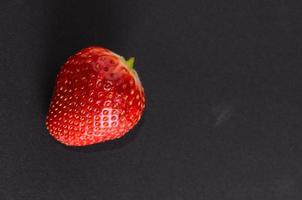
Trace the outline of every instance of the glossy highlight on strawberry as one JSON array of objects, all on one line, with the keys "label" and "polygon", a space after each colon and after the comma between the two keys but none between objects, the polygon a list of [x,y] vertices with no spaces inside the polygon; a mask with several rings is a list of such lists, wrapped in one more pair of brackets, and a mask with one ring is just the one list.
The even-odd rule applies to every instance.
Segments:
[{"label": "glossy highlight on strawberry", "polygon": [[136,72],[133,68],[134,58],[127,60],[107,49],[100,47],[89,47],[82,50],[68,59],[62,67],[57,76],[56,82],[46,121],[46,125],[49,132],[55,139],[64,144],[70,146],[84,146],[120,138],[136,125],[142,116],[145,105],[144,89]]}]

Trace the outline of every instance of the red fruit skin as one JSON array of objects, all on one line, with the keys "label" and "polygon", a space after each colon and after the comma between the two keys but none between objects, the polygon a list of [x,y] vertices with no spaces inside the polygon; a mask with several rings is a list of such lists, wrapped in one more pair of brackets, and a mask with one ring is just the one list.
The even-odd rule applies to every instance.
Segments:
[{"label": "red fruit skin", "polygon": [[141,117],[145,106],[145,102],[144,91],[136,72],[127,66],[123,58],[104,48],[98,47],[90,47],[82,50],[75,55],[70,57],[62,67],[57,76],[56,82],[46,121],[46,126],[50,133],[55,139],[64,144],[70,146],[83,146],[95,144],[122,137],[124,135],[137,124]]}]

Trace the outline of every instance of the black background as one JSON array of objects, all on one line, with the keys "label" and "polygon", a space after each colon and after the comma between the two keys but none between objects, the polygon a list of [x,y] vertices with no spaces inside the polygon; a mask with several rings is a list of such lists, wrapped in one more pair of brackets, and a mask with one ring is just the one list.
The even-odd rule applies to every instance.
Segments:
[{"label": "black background", "polygon": [[[297,1],[266,0],[260,1],[196,1],[166,0],[162,1],[146,0],[119,1],[115,0],[75,1],[50,0],[46,1],[18,0],[0,2],[0,144],[0,200],[18,199],[80,199],[164,199],[247,200],[272,199],[289,200],[302,198],[302,97],[301,93],[302,75],[302,8]],[[147,103],[143,119],[131,133],[119,140],[84,148],[68,148],[56,142],[46,131],[44,122],[54,83],[55,76],[65,59],[80,49],[91,45],[102,45],[126,57],[136,56],[136,68],[145,87]]]}]

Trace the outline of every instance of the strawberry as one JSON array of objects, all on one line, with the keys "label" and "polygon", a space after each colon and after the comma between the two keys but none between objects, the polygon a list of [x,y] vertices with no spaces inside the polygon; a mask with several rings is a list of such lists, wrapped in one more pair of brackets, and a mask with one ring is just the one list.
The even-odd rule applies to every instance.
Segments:
[{"label": "strawberry", "polygon": [[55,139],[64,144],[70,146],[84,146],[115,139],[123,136],[138,123],[142,115],[145,105],[144,89],[136,72],[133,68],[134,62],[134,57],[127,60],[107,49],[99,47],[89,47],[82,50],[68,59],[62,67],[56,78],[56,82],[46,121],[46,126],[50,133]]}]

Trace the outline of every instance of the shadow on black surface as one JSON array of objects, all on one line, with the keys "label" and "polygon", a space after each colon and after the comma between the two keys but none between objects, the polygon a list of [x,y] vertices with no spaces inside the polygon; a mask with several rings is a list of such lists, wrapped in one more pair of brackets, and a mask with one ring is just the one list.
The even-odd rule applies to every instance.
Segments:
[{"label": "shadow on black surface", "polygon": [[122,21],[113,11],[113,6],[116,13],[122,12],[124,8],[111,5],[110,0],[103,0],[99,1],[95,0],[89,1],[83,4],[80,4],[75,1],[63,1],[55,0],[49,2],[47,6],[48,8],[48,19],[44,19],[49,25],[47,47],[45,63],[45,66],[43,66],[41,82],[42,91],[41,105],[43,113],[46,114],[51,97],[53,88],[55,83],[55,77],[59,70],[60,66],[64,63],[67,58],[81,49],[93,45],[99,45],[111,48],[114,42],[118,43],[122,39],[120,35],[117,38],[117,33],[111,25],[119,26]]},{"label": "shadow on black surface", "polygon": [[135,140],[138,136],[142,126],[143,126],[144,122],[144,116],[143,116],[137,125],[128,133],[124,136],[122,138],[106,142],[84,147],[70,147],[64,146],[68,151],[79,152],[89,153],[94,152],[105,151],[109,151],[122,148]]}]

